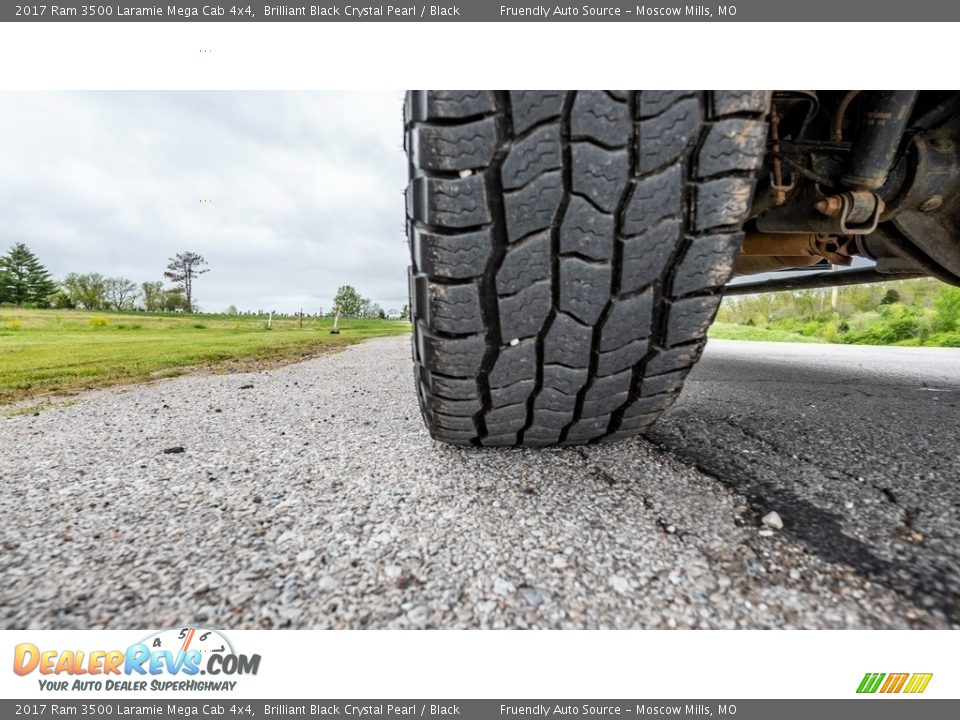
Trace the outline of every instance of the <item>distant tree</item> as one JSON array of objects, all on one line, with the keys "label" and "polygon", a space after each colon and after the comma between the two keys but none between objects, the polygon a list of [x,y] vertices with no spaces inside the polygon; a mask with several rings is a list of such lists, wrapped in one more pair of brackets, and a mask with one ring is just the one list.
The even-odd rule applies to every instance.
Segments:
[{"label": "distant tree", "polygon": [[58,309],[73,309],[75,306],[68,293],[61,289],[50,296],[50,303],[53,308]]},{"label": "distant tree", "polygon": [[402,308],[400,314],[400,319],[404,320],[408,320],[410,317],[410,310],[409,306],[405,304]]},{"label": "distant tree", "polygon": [[126,278],[107,278],[105,281],[105,289],[107,300],[114,310],[119,311],[131,308],[139,293],[139,289],[135,282]]},{"label": "distant tree", "polygon": [[41,306],[49,306],[49,298],[57,289],[56,283],[52,280],[49,272],[24,243],[15,243],[4,257],[0,257],[0,302],[11,302],[19,306],[26,304]]},{"label": "distant tree", "polygon": [[191,307],[185,294],[175,290],[169,290],[164,293],[164,310],[168,312],[177,312],[175,311],[189,312]]},{"label": "distant tree", "polygon": [[339,287],[333,301],[334,308],[339,308],[342,315],[350,317],[356,317],[360,316],[363,309],[364,300],[352,286],[347,285]]},{"label": "distant tree", "polygon": [[107,303],[107,296],[106,279],[98,273],[90,273],[84,274],[70,273],[64,279],[61,284],[71,303],[76,307],[81,307],[87,310],[99,310],[104,309]]},{"label": "distant tree", "polygon": [[194,307],[193,292],[193,283],[196,277],[209,271],[206,260],[199,254],[189,251],[185,251],[170,259],[164,275],[174,286],[170,290],[183,294],[186,300],[187,311],[192,311]]},{"label": "distant tree", "polygon": [[367,298],[362,298],[360,310],[357,316],[363,318],[368,319],[385,318],[386,314],[380,305]]},{"label": "distant tree", "polygon": [[162,281],[146,281],[141,284],[140,289],[143,300],[144,309],[149,312],[163,312],[165,304],[165,294]]},{"label": "distant tree", "polygon": [[228,307],[225,311],[225,314],[233,316],[234,315],[239,315],[238,310],[236,306],[231,304]]},{"label": "distant tree", "polygon": [[934,303],[934,309],[936,314],[935,329],[942,331],[960,331],[960,288],[943,284]]},{"label": "distant tree", "polygon": [[900,302],[901,298],[900,293],[896,289],[890,288],[885,293],[880,302],[881,305],[887,305],[896,303]]}]

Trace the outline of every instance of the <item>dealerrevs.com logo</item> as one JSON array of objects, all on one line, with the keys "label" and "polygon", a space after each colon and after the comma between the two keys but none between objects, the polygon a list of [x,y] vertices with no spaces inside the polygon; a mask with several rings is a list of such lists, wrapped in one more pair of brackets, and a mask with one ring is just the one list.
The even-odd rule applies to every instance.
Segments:
[{"label": "dealerrevs.com logo", "polygon": [[238,681],[232,677],[257,674],[261,658],[259,654],[238,654],[223,634],[215,630],[197,627],[185,627],[164,630],[132,644],[124,650],[46,649],[30,643],[21,643],[15,646],[13,670],[16,674],[23,677],[36,674],[40,689],[46,691],[115,691],[119,692],[166,691],[233,691]]},{"label": "dealerrevs.com logo", "polygon": [[857,689],[857,694],[872,694],[876,693],[887,694],[919,694],[924,692],[933,677],[932,673],[868,673],[864,675]]}]

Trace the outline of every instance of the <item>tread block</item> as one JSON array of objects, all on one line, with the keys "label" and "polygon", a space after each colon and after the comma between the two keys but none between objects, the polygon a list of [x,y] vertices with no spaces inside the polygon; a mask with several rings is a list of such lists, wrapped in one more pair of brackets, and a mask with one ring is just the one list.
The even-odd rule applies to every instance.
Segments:
[{"label": "tread block", "polygon": [[483,360],[486,348],[485,338],[481,335],[459,338],[447,338],[433,335],[423,323],[419,323],[418,331],[419,341],[418,351],[424,365],[430,370],[454,377],[476,377]]},{"label": "tread block", "polygon": [[501,167],[501,179],[504,189],[516,189],[522,187],[544,172],[562,167],[560,124],[553,124],[539,128],[512,146]]},{"label": "tread block", "polygon": [[754,171],[761,166],[766,149],[767,125],[765,121],[737,118],[715,121],[709,128],[699,150],[696,165],[697,177],[704,178],[719,174],[737,171]]},{"label": "tread block", "polygon": [[587,366],[575,368],[559,365],[549,364],[544,366],[542,376],[542,386],[544,390],[552,389],[573,397],[586,385],[589,374]]},{"label": "tread block", "polygon": [[550,232],[542,232],[529,237],[521,242],[509,247],[498,271],[496,281],[498,294],[503,295],[512,294],[532,285],[536,281],[550,278],[552,269],[552,250]]},{"label": "tread block", "polygon": [[764,115],[768,112],[771,99],[771,91],[749,90],[727,90],[723,91],[712,91],[711,96],[714,116],[719,116],[736,113],[754,113]]},{"label": "tread block", "polygon": [[620,348],[635,340],[645,338],[649,336],[651,329],[653,302],[653,291],[649,290],[641,294],[625,299],[615,300],[601,330],[600,351],[604,352]]},{"label": "tread block", "polygon": [[735,177],[725,177],[703,182],[696,186],[695,226],[699,230],[705,230],[716,227],[739,225],[746,219],[749,212],[754,188],[754,182],[745,178]]},{"label": "tread block", "polygon": [[587,197],[602,210],[607,213],[615,212],[626,187],[629,173],[629,154],[627,150],[607,150],[586,142],[580,142],[571,144],[572,172],[572,190]]},{"label": "tread block", "polygon": [[536,428],[532,427],[524,432],[523,439],[524,445],[532,447],[544,447],[556,444],[559,440],[561,434],[562,428],[558,428],[555,430],[544,428]]},{"label": "tread block", "polygon": [[588,324],[596,323],[610,299],[612,275],[612,268],[608,263],[598,264],[585,261],[575,257],[563,257],[560,261],[560,284],[559,309]]},{"label": "tread block", "polygon": [[535,380],[522,380],[507,386],[495,388],[491,388],[490,392],[491,396],[491,403],[493,407],[501,407],[518,403],[523,403],[527,401],[535,388]]},{"label": "tread block", "polygon": [[431,431],[431,435],[433,439],[449,444],[459,446],[469,446],[473,444],[473,440],[477,437],[476,431],[448,431],[434,426]]},{"label": "tread block", "polygon": [[475,90],[449,90],[443,91],[434,90],[430,91],[412,91],[407,93],[405,100],[405,122],[415,122],[439,119],[459,119],[494,112],[496,107],[493,91]]},{"label": "tread block", "polygon": [[549,172],[542,175],[521,189],[504,193],[504,201],[508,238],[511,242],[516,241],[531,233],[550,227],[554,221],[564,192],[561,172]]},{"label": "tread block", "polygon": [[437,397],[455,400],[468,400],[476,397],[477,393],[476,379],[453,378],[437,375],[424,371],[428,378],[427,384],[431,393]]},{"label": "tread block", "polygon": [[669,302],[666,339],[666,345],[670,347],[702,338],[712,321],[720,302],[720,296],[705,296],[701,297],[693,297]]},{"label": "tread block", "polygon": [[432,416],[436,427],[442,430],[469,432],[475,433],[475,425],[472,417],[454,416],[441,413],[433,413]]},{"label": "tread block", "polygon": [[578,196],[572,196],[565,212],[560,231],[560,253],[575,253],[599,260],[609,260],[613,254],[615,227],[615,218],[598,210],[588,201]]},{"label": "tread block", "polygon": [[535,410],[547,410],[556,413],[571,413],[571,418],[576,406],[577,400],[577,395],[568,395],[551,388],[542,388],[534,402],[534,406]]},{"label": "tread block", "polygon": [[623,414],[624,421],[635,417],[658,413],[671,406],[679,394],[674,392],[660,395],[655,395],[647,397],[639,397],[630,404]]},{"label": "tread block", "polygon": [[488,447],[511,447],[517,445],[517,433],[509,433],[494,435],[488,435],[481,439],[481,445]]},{"label": "tread block", "polygon": [[564,365],[573,368],[587,368],[590,360],[591,345],[593,333],[591,328],[584,326],[568,315],[558,311],[544,340],[544,363]]},{"label": "tread block", "polygon": [[652,175],[640,179],[635,184],[627,204],[623,212],[622,229],[625,235],[635,235],[646,231],[667,217],[680,217],[684,200],[682,167],[678,164],[674,164]]},{"label": "tread block", "polygon": [[516,431],[520,431],[525,423],[527,414],[527,407],[525,403],[520,403],[491,409],[485,413],[485,422],[488,428],[492,425],[511,424],[517,424]]},{"label": "tread block", "polygon": [[570,131],[573,138],[590,137],[609,147],[623,147],[629,142],[631,130],[630,108],[626,101],[615,99],[603,91],[581,91],[576,94],[570,114]]},{"label": "tread block", "polygon": [[531,339],[519,342],[516,346],[507,346],[501,350],[489,375],[488,380],[490,388],[502,388],[513,385],[522,380],[534,380],[536,376],[537,364],[537,354],[535,341]]},{"label": "tread block", "polygon": [[454,228],[461,228],[485,224],[491,220],[484,180],[481,175],[472,175],[465,178],[451,178],[417,177],[412,180],[407,190],[407,211],[410,218],[430,225]]},{"label": "tread block", "polygon": [[700,120],[700,103],[695,97],[679,101],[660,115],[641,121],[639,125],[639,134],[637,166],[641,173],[650,172],[679,159],[699,134]]},{"label": "tread block", "polygon": [[642,289],[660,278],[668,261],[682,237],[683,228],[680,220],[663,220],[645,232],[623,240],[620,292],[625,294]]},{"label": "tread block", "polygon": [[650,396],[659,394],[670,393],[674,391],[678,392],[682,389],[685,378],[688,372],[687,368],[659,375],[647,376],[641,382],[641,395],[646,395]]},{"label": "tread block", "polygon": [[511,91],[510,98],[514,132],[519,134],[536,124],[550,118],[560,115],[567,92],[563,91]]},{"label": "tread block", "polygon": [[[585,401],[594,401],[628,392],[632,381],[632,371],[626,370],[616,374],[598,378],[593,382],[587,390],[584,396]],[[584,409],[583,414],[586,416],[599,414],[603,414],[610,411],[604,411],[601,413],[589,413]]]},{"label": "tread block", "polygon": [[610,414],[598,417],[582,418],[570,426],[563,444],[567,445],[574,444],[581,444],[601,436],[606,433],[610,422]]},{"label": "tread block", "polygon": [[500,330],[503,341],[507,342],[538,335],[552,308],[552,287],[550,281],[539,281],[510,296],[499,298],[498,303],[500,319]]},{"label": "tread block", "polygon": [[636,415],[628,419],[623,419],[620,425],[619,431],[626,431],[633,435],[644,431],[653,425],[659,416],[658,411],[653,413]]},{"label": "tread block", "polygon": [[416,125],[410,130],[409,148],[411,157],[418,168],[441,171],[458,171],[486,167],[492,158],[497,146],[497,126],[494,118],[491,117],[461,125]]},{"label": "tread block", "polygon": [[635,340],[618,349],[599,353],[597,372],[599,376],[609,375],[625,369],[632,368],[646,355],[648,347],[648,340]]},{"label": "tread block", "polygon": [[690,367],[696,363],[705,347],[706,341],[702,340],[693,344],[669,349],[655,348],[653,356],[646,362],[645,371],[648,375],[664,374],[671,371]]},{"label": "tread block", "polygon": [[641,118],[647,118],[662,113],[681,98],[692,96],[695,92],[682,90],[649,90],[639,92],[638,110]]},{"label": "tread block", "polygon": [[737,256],[743,237],[742,232],[733,234],[723,234],[694,239],[685,250],[682,258],[673,271],[670,292],[675,297],[717,288],[723,286],[733,274]]},{"label": "tread block", "polygon": [[[557,437],[550,442],[558,442],[560,431],[572,422],[574,415],[574,408],[572,407],[567,411],[562,411],[552,410],[541,405],[538,400],[534,406],[534,427],[539,431],[545,429],[557,432]],[[534,431],[532,426],[528,432]]]},{"label": "tread block", "polygon": [[608,416],[627,402],[629,397],[629,392],[623,392],[615,395],[606,395],[591,399],[585,400],[582,407],[583,415],[592,417],[604,414]]},{"label": "tread block", "polygon": [[479,287],[475,284],[453,285],[431,282],[425,275],[416,276],[418,298],[426,298],[426,305],[418,300],[418,311],[426,310],[423,317],[433,329],[456,334],[468,334],[482,332],[484,328],[480,304]]},{"label": "tread block", "polygon": [[412,250],[417,269],[421,272],[440,278],[461,279],[480,277],[484,272],[492,250],[492,231],[488,229],[452,235],[440,234],[413,227],[412,234]]},{"label": "tread block", "polygon": [[439,413],[450,416],[471,417],[482,410],[482,406],[479,398],[475,397],[463,400],[451,400],[436,396],[425,396],[424,400],[427,407],[431,412]]}]

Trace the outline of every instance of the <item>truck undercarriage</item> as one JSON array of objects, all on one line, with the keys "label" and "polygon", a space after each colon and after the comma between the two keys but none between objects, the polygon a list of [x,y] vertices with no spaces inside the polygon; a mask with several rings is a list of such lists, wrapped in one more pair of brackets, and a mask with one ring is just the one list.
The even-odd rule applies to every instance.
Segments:
[{"label": "truck undercarriage", "polygon": [[773,92],[766,151],[735,272],[739,276],[799,269],[816,269],[850,265],[855,257],[873,262],[840,272],[782,273],[756,281],[733,283],[725,289],[728,295],[874,282],[912,277],[930,276],[960,286],[960,93],[945,91],[779,91]]}]

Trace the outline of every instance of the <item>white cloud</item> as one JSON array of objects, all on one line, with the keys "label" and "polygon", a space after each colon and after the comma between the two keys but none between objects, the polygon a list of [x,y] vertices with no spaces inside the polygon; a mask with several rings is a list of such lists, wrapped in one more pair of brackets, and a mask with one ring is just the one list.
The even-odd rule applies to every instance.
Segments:
[{"label": "white cloud", "polygon": [[349,283],[388,309],[405,304],[407,253],[403,235],[403,198],[406,164],[402,151],[402,98],[400,93],[284,92],[71,92],[67,93],[0,93],[0,135],[6,139],[0,165],[0,249],[14,242],[26,242],[55,275],[95,271],[140,281],[160,279],[168,257],[187,248],[205,255],[212,270],[197,281],[196,293],[202,309],[217,310],[232,304],[242,308],[286,311],[327,309],[338,285]]}]

